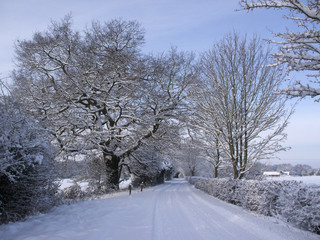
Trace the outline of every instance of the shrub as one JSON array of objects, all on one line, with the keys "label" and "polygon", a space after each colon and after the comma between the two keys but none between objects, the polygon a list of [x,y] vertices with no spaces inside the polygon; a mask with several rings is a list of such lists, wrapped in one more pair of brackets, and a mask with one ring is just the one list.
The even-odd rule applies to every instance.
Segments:
[{"label": "shrub", "polygon": [[0,103],[0,223],[5,223],[22,219],[31,214],[48,210],[57,203],[56,191],[58,187],[55,183],[55,169],[54,158],[55,154],[53,148],[49,142],[45,131],[41,129],[35,121],[25,116],[12,106],[5,106]]},{"label": "shrub", "polygon": [[275,216],[284,220],[300,228],[320,234],[320,186],[311,185],[311,186],[295,181],[268,181],[250,180],[220,179],[188,178],[188,181],[196,186],[195,187],[204,191],[209,194],[222,200],[268,216]]},{"label": "shrub", "polygon": [[75,184],[63,190],[63,196],[64,198],[67,202],[77,200],[84,198],[86,194],[82,191],[80,186],[77,184]]}]

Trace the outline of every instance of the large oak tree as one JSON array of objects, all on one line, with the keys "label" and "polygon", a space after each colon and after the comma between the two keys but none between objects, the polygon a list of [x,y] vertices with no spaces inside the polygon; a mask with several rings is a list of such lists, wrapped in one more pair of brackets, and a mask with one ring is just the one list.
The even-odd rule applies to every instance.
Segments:
[{"label": "large oak tree", "polygon": [[53,22],[46,32],[35,33],[32,39],[19,41],[16,46],[16,68],[13,74],[15,96],[25,105],[25,110],[42,120],[51,131],[55,138],[54,142],[59,146],[63,154],[93,154],[102,156],[106,166],[107,181],[111,187],[117,187],[120,175],[119,166],[148,139],[155,136],[159,129],[169,124],[167,120],[178,116],[184,102],[185,91],[193,77],[192,62],[194,57],[190,54],[181,53],[174,49],[167,53],[158,56],[142,55],[141,48],[144,42],[144,31],[137,22],[118,19],[103,23],[93,22],[91,27],[81,33],[72,29],[71,18],[67,17],[60,22]]}]

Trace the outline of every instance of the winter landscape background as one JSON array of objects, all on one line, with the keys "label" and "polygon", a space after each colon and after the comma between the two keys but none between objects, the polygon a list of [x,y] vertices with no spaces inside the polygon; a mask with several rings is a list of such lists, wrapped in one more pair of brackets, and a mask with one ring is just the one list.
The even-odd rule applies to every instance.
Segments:
[{"label": "winter landscape background", "polygon": [[5,239],[158,239],[235,239],[319,239],[320,221],[319,99],[320,5],[316,0],[246,1],[173,1],[153,2],[142,0],[113,2],[109,1],[73,2],[62,4],[36,1],[31,2],[19,1],[1,1],[0,6],[0,18],[4,36],[1,40],[0,76],[0,235]]}]

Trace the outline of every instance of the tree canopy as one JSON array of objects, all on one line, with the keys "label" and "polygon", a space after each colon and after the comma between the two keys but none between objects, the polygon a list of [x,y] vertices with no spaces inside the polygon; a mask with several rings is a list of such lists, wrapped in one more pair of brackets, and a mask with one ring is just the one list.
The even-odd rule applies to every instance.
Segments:
[{"label": "tree canopy", "polygon": [[175,49],[163,54],[156,56],[142,54],[140,49],[144,41],[144,32],[139,23],[118,19],[103,23],[93,22],[91,27],[82,32],[73,31],[70,16],[59,22],[54,22],[46,32],[35,33],[31,40],[20,41],[16,47],[16,61],[17,67],[13,74],[15,96],[24,104],[27,112],[32,114],[42,121],[55,137],[55,142],[64,154],[102,154],[104,159],[110,184],[117,186],[120,175],[117,167],[144,143],[150,138],[155,136],[159,129],[169,124],[168,120],[179,116],[186,96],[185,91],[188,87],[194,75],[192,54],[180,52]]}]

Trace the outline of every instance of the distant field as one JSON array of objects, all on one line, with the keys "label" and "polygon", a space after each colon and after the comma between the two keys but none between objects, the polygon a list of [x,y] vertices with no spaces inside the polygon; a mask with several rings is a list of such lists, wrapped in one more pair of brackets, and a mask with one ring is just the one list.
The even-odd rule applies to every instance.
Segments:
[{"label": "distant field", "polygon": [[297,176],[282,176],[280,177],[269,177],[266,179],[271,180],[280,181],[287,180],[291,180],[300,181],[306,184],[313,184],[320,185],[320,176],[301,176],[303,177]]}]

